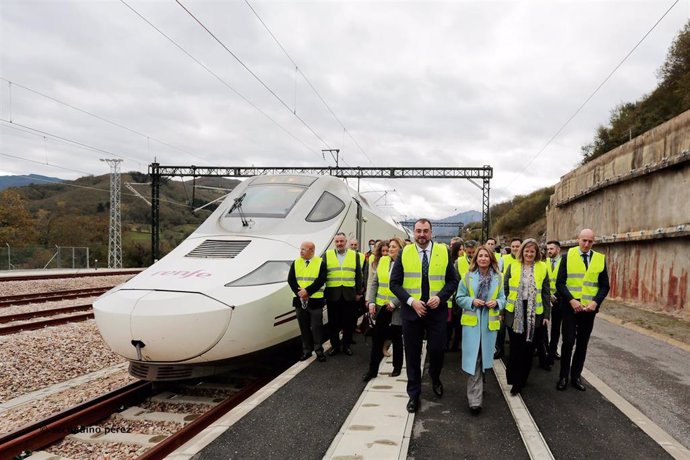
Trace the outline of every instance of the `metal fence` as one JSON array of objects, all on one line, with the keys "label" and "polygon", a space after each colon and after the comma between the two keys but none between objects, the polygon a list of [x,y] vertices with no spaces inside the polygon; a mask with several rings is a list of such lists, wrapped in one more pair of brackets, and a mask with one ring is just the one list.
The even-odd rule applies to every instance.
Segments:
[{"label": "metal fence", "polygon": [[[51,247],[31,246],[20,246],[14,247],[6,244],[0,248],[0,270],[35,269],[62,268],[94,268],[107,266],[107,251],[107,247],[78,247],[56,246]],[[100,254],[106,254],[104,258]],[[104,260],[98,260],[100,256]]]}]

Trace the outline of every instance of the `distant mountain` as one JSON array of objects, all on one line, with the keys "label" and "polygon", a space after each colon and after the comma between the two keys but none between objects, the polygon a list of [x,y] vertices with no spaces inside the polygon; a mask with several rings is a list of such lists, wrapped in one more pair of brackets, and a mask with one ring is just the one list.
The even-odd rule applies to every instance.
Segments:
[{"label": "distant mountain", "polygon": [[19,176],[15,175],[11,176],[0,176],[0,191],[12,187],[20,187],[32,184],[38,184],[59,183],[65,181],[59,178],[32,174],[24,176]]},{"label": "distant mountain", "polygon": [[473,222],[479,222],[482,218],[482,214],[478,211],[472,210],[463,212],[438,220],[440,222],[462,222],[466,224]]}]

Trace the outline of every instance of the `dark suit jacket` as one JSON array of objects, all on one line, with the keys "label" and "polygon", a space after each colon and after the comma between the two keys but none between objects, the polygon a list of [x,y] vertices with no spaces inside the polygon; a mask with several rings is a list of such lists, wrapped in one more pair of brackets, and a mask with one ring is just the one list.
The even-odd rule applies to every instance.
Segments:
[{"label": "dark suit jacket", "polygon": [[[410,295],[402,286],[404,275],[404,267],[401,254],[396,260],[393,266],[390,279],[390,288],[393,293],[400,301],[402,305],[401,310],[401,318],[405,321],[414,321],[420,318],[412,307],[406,303]],[[442,317],[444,322],[447,321],[447,301],[455,294],[460,280],[451,259],[449,250],[448,261],[445,276],[445,284],[441,291],[437,294],[441,301],[439,307],[432,309],[428,309],[427,316],[437,319]]]},{"label": "dark suit jacket", "polygon": [[[325,284],[326,280],[327,272],[325,260],[322,260],[318,276],[314,282],[305,288],[309,295],[308,306],[311,309],[323,308],[324,302],[324,298],[315,299],[310,297],[316,292]],[[293,307],[297,308],[301,308],[301,299],[297,296],[297,292],[301,289],[296,279],[295,270],[295,263],[293,260],[288,276],[288,283],[295,296],[293,298]]]},{"label": "dark suit jacket", "polygon": [[[562,257],[556,281],[556,287],[561,304],[565,308],[571,308],[569,302],[574,298],[566,286],[567,274],[567,251]],[[603,271],[598,275],[598,291],[593,300],[597,303],[596,311],[598,312],[604,299],[607,295],[610,289],[609,280],[606,263],[605,263]]]},{"label": "dark suit jacket", "polygon": [[[355,286],[353,287],[346,287],[342,286],[336,287],[327,287],[325,291],[325,297],[327,302],[329,301],[333,302],[341,300],[341,299],[347,302],[354,302],[356,299],[356,295],[359,294],[362,288],[362,270],[359,252],[355,251],[356,255]],[[333,257],[330,250],[324,254],[323,261],[323,265],[327,267],[327,257]]]}]

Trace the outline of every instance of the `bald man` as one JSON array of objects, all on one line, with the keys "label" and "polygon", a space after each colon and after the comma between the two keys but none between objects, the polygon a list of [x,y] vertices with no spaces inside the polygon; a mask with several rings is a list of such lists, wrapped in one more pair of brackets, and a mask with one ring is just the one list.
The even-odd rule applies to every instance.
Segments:
[{"label": "bald man", "polygon": [[318,361],[326,361],[322,344],[324,340],[323,325],[324,290],[327,277],[327,267],[320,257],[315,256],[315,244],[310,241],[304,241],[300,247],[300,256],[292,264],[288,276],[288,283],[294,294],[293,302],[300,330],[303,350],[300,361],[304,361],[310,358],[315,350]]},{"label": "bald man", "polygon": [[[572,386],[581,392],[587,390],[581,379],[581,373],[584,366],[589,338],[591,334],[595,317],[610,289],[606,263],[604,254],[591,250],[595,240],[595,235],[592,229],[583,229],[578,236],[578,246],[570,249],[561,259],[556,282],[556,289],[561,300],[563,344],[561,350],[560,377],[556,387],[560,391],[566,390],[569,378]],[[573,356],[573,345],[575,345],[575,351]]]}]

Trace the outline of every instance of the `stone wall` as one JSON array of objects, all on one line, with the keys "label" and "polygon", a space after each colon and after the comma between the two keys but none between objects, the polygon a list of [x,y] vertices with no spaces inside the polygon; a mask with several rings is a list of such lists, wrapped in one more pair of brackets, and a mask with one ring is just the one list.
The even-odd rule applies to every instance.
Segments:
[{"label": "stone wall", "polygon": [[575,240],[581,228],[592,228],[596,233],[598,250],[607,253],[612,285],[610,297],[643,304],[656,309],[661,309],[690,318],[688,303],[688,273],[690,269],[690,110],[594,160],[566,174],[556,186],[547,211],[547,237],[565,242],[566,246],[576,244]]}]

